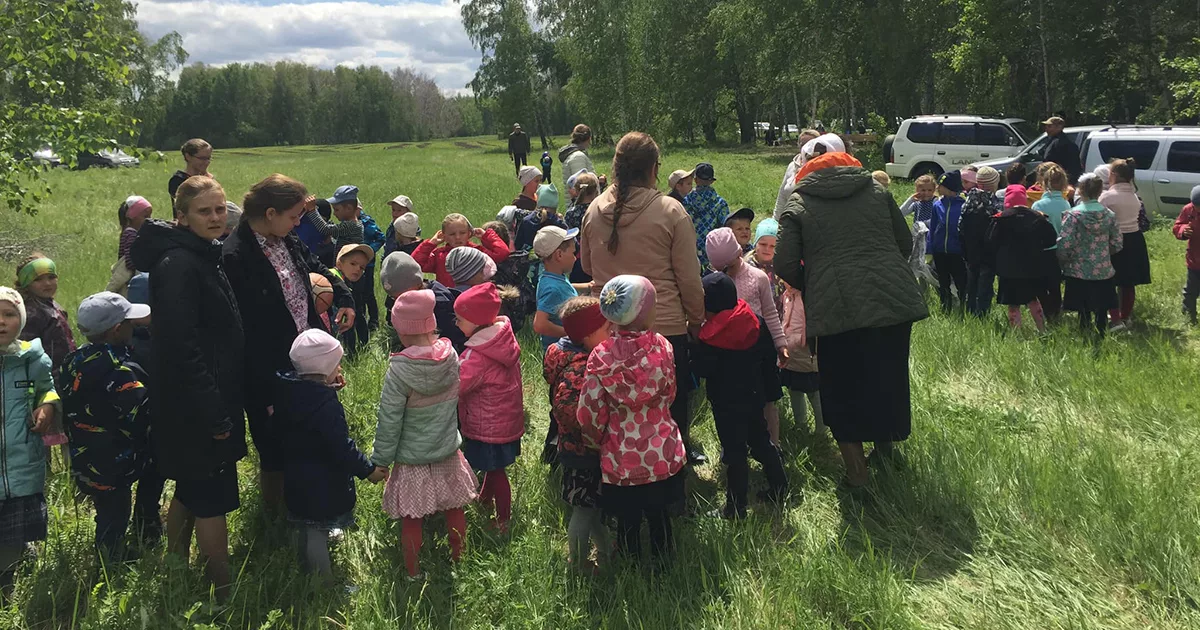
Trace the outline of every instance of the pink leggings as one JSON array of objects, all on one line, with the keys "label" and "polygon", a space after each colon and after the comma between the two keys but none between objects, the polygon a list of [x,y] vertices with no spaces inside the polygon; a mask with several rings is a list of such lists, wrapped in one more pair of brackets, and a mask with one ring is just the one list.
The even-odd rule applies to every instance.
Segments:
[{"label": "pink leggings", "polygon": [[479,500],[487,511],[494,507],[496,524],[499,528],[506,528],[511,516],[511,487],[505,469],[497,469],[485,473],[479,496]]},{"label": "pink leggings", "polygon": [[1109,317],[1114,321],[1124,321],[1129,319],[1132,314],[1133,309],[1136,298],[1136,287],[1132,286],[1119,288],[1120,307],[1109,310]]},{"label": "pink leggings", "polygon": [[[1043,308],[1041,304],[1037,299],[1027,304],[1030,311],[1031,316],[1034,320],[1036,326],[1039,331],[1045,331],[1045,322]],[[1015,328],[1020,327],[1022,320],[1021,307],[1017,305],[1010,305],[1008,308],[1010,325]]]}]

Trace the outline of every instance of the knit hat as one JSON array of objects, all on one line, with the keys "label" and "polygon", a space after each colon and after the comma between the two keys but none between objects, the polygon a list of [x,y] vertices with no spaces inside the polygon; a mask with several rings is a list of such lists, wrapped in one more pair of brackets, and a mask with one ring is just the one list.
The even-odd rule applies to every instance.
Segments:
[{"label": "knit hat", "polygon": [[1004,198],[1004,209],[1022,207],[1028,207],[1028,201],[1027,190],[1023,185],[1013,184],[1007,187]]},{"label": "knit hat", "polygon": [[564,330],[572,342],[582,346],[585,338],[609,323],[604,316],[598,303],[594,303],[575,311],[569,315],[562,317],[562,323]]},{"label": "knit hat", "polygon": [[611,279],[605,284],[600,293],[601,311],[605,318],[620,326],[636,325],[645,321],[655,303],[656,293],[654,286],[647,278],[635,275],[620,275]]},{"label": "knit hat", "polygon": [[462,284],[484,269],[487,256],[481,251],[472,247],[462,246],[451,250],[446,258],[446,269],[456,284]]},{"label": "knit hat", "polygon": [[386,256],[379,271],[381,286],[388,295],[394,295],[421,286],[423,282],[423,275],[419,264],[408,254],[404,252],[398,251]]},{"label": "knit hat", "polygon": [[736,285],[730,277],[722,272],[715,272],[707,275],[701,280],[704,291],[704,305],[706,312],[717,313],[732,309],[736,306],[738,298]]},{"label": "knit hat", "polygon": [[20,318],[20,326],[18,332],[18,336],[25,327],[27,322],[27,314],[23,298],[19,292],[9,287],[4,287],[0,286],[0,301],[6,301],[12,303],[18,311]]},{"label": "knit hat", "polygon": [[731,228],[719,228],[709,232],[706,238],[705,248],[710,262],[714,269],[723,270],[742,254],[742,250]]},{"label": "knit hat", "polygon": [[1093,173],[1101,179],[1104,189],[1107,190],[1110,185],[1111,168],[1106,164],[1101,164],[1094,169]]},{"label": "knit hat", "polygon": [[976,174],[976,180],[978,184],[982,186],[987,185],[994,185],[998,184],[1000,178],[1000,174],[995,168],[988,166],[982,166]]},{"label": "knit hat", "polygon": [[1193,206],[1200,207],[1200,185],[1197,185],[1191,190],[1190,197]]},{"label": "knit hat", "polygon": [[430,333],[436,330],[436,321],[433,313],[436,302],[434,293],[427,289],[408,291],[397,298],[391,310],[391,320],[396,333],[402,335],[416,335]]},{"label": "knit hat", "polygon": [[519,217],[518,212],[519,209],[514,205],[507,205],[502,207],[496,216],[496,220],[513,229],[517,222]]},{"label": "knit hat", "polygon": [[964,184],[968,183],[972,183],[977,184],[977,172],[965,169],[960,171],[961,180]]},{"label": "knit hat", "polygon": [[472,287],[460,295],[454,302],[454,311],[458,317],[477,326],[486,326],[495,322],[499,313],[501,301],[495,284],[489,282]]},{"label": "knit hat", "polygon": [[752,243],[757,245],[758,241],[765,237],[778,237],[779,224],[774,218],[768,218],[761,221],[756,227]]},{"label": "knit hat", "polygon": [[298,335],[291,346],[289,356],[297,372],[301,375],[316,375],[327,377],[335,371],[343,356],[343,349],[339,341],[324,330],[314,328],[306,330]]},{"label": "knit hat", "polygon": [[393,228],[395,233],[406,238],[416,238],[420,233],[419,217],[416,213],[410,211],[402,215],[393,221]]},{"label": "knit hat", "polygon": [[559,200],[558,192],[555,186],[551,183],[546,183],[539,186],[537,190],[537,207],[553,208],[557,209]]},{"label": "knit hat", "polygon": [[938,185],[946,188],[956,193],[961,193],[963,189],[961,171],[950,171],[942,174],[938,180]]},{"label": "knit hat", "polygon": [[489,256],[484,256],[485,264],[483,272],[483,281],[491,281],[497,272],[497,266],[494,260]]},{"label": "knit hat", "polygon": [[125,200],[126,210],[126,216],[131,219],[136,218],[146,218],[150,216],[152,211],[151,203],[146,199],[139,195],[131,195]]},{"label": "knit hat", "polygon": [[522,166],[518,174],[518,179],[522,186],[526,185],[533,181],[533,180],[542,176],[541,172],[537,167],[531,166]]}]

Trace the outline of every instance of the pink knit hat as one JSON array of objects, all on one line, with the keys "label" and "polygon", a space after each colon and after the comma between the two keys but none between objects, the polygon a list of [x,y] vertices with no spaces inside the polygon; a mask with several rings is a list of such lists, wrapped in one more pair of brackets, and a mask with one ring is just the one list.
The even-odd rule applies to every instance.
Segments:
[{"label": "pink knit hat", "polygon": [[731,228],[724,227],[710,231],[707,236],[705,248],[712,267],[717,270],[723,270],[742,254],[742,250]]},{"label": "pink knit hat", "polygon": [[1028,207],[1028,197],[1026,187],[1018,184],[1013,184],[1006,188],[1004,199],[1004,208],[1007,209],[1021,207]]},{"label": "pink knit hat", "polygon": [[391,310],[391,320],[396,333],[402,335],[417,335],[429,333],[436,330],[436,321],[433,313],[436,301],[434,293],[429,289],[420,290],[407,292],[398,297]]},{"label": "pink knit hat", "polygon": [[302,375],[318,375],[327,377],[335,371],[343,356],[343,349],[339,341],[322,329],[309,329],[299,334],[294,341],[289,352],[289,356],[298,373]]},{"label": "pink knit hat", "polygon": [[454,302],[454,311],[458,317],[477,326],[487,326],[495,322],[498,316],[501,304],[496,285],[490,282],[475,286],[462,293]]}]

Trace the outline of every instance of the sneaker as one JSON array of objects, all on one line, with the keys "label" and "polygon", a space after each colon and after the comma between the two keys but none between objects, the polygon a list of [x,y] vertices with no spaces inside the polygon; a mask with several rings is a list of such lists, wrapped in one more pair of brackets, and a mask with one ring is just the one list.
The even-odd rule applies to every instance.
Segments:
[{"label": "sneaker", "polygon": [[697,448],[689,447],[686,453],[689,466],[690,465],[697,466],[706,464],[708,460],[707,456]]},{"label": "sneaker", "polygon": [[717,518],[725,520],[743,520],[747,518],[747,510],[744,508],[739,509],[735,507],[727,502],[723,508],[712,510],[706,513],[706,517]]},{"label": "sneaker", "polygon": [[1126,331],[1128,328],[1126,322],[1119,320],[1114,320],[1109,327],[1109,332],[1119,332]]}]

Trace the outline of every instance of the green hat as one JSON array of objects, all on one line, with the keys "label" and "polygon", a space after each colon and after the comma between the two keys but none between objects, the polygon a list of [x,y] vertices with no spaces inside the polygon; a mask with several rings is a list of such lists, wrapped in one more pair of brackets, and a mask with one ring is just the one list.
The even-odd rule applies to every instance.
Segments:
[{"label": "green hat", "polygon": [[537,190],[537,207],[557,208],[559,199],[558,192],[553,184],[541,184]]}]

